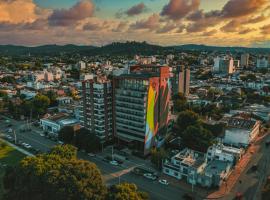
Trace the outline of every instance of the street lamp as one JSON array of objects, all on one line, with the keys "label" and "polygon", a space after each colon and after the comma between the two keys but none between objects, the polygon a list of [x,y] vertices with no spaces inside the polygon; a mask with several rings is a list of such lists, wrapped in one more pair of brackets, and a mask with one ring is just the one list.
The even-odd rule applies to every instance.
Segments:
[{"label": "street lamp", "polygon": [[15,130],[13,131],[14,137],[14,142],[16,145],[17,141],[16,134]]}]

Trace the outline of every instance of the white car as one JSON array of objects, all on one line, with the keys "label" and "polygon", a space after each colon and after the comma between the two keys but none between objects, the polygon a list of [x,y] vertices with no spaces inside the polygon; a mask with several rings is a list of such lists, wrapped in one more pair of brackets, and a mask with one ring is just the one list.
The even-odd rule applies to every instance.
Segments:
[{"label": "white car", "polygon": [[117,161],[113,160],[109,162],[111,163],[109,164],[116,166],[120,165],[119,164]]},{"label": "white car", "polygon": [[161,184],[165,185],[169,185],[169,182],[168,181],[164,179],[160,179],[159,182]]},{"label": "white car", "polygon": [[157,178],[157,177],[150,173],[147,173],[143,175],[144,177],[152,180],[156,180]]},{"label": "white car", "polygon": [[40,136],[42,137],[46,136],[42,133],[40,133]]},{"label": "white car", "polygon": [[96,155],[92,153],[91,153],[86,154],[90,157],[95,157]]},{"label": "white car", "polygon": [[32,146],[28,144],[27,144],[24,146],[28,149],[32,148]]}]

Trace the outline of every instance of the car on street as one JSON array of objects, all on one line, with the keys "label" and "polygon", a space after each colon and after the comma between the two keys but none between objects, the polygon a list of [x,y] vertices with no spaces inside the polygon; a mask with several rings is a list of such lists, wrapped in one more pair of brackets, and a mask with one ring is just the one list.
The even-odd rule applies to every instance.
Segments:
[{"label": "car on street", "polygon": [[86,154],[90,157],[95,157],[96,155],[92,153],[91,153]]},{"label": "car on street", "polygon": [[7,135],[6,138],[10,141],[14,140],[13,139],[13,137],[9,135]]},{"label": "car on street", "polygon": [[59,141],[58,140],[58,144],[63,145],[64,143],[65,142]]},{"label": "car on street", "polygon": [[41,137],[45,137],[45,134],[41,133],[40,134]]},{"label": "car on street", "polygon": [[160,184],[165,185],[169,185],[169,182],[165,179],[160,179],[159,182]]},{"label": "car on street", "polygon": [[117,161],[113,160],[109,162],[111,163],[109,164],[116,166],[120,165],[119,164]]},{"label": "car on street", "polygon": [[158,178],[154,175],[150,173],[145,173],[143,176],[148,179],[155,180]]}]

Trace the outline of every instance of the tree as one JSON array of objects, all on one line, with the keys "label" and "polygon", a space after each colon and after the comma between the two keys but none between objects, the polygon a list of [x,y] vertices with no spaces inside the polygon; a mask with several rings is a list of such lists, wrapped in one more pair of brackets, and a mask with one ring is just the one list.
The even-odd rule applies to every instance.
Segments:
[{"label": "tree", "polygon": [[124,184],[115,185],[111,186],[107,195],[106,200],[148,200],[149,198],[147,194],[143,192],[138,191],[137,187],[135,184],[123,183]]},{"label": "tree", "polygon": [[62,128],[59,132],[58,137],[60,141],[62,141],[67,144],[74,144],[75,136],[75,131],[73,127],[71,126],[66,126]]},{"label": "tree", "polygon": [[194,125],[187,127],[187,129],[183,132],[181,137],[182,139],[183,144],[187,147],[197,151],[206,152],[208,148],[213,142],[213,136],[209,130],[203,128],[201,125],[197,124],[198,125]]},{"label": "tree", "polygon": [[[100,172],[94,163],[87,162],[89,161],[77,160],[74,156],[70,159],[65,156],[63,157],[62,153],[70,146],[57,146],[58,150],[48,154],[41,154],[35,157],[28,157],[23,159],[17,167],[8,169],[5,174],[4,179],[4,186],[6,191],[4,195],[5,200],[49,200],[65,200],[69,199],[84,200],[104,200],[106,193],[106,187],[104,186]],[[60,155],[56,153],[61,151]]]},{"label": "tree", "polygon": [[84,128],[83,128],[76,132],[75,143],[75,144],[79,149],[83,149],[87,151],[88,152],[95,152],[99,151],[101,146],[101,142],[99,138],[93,133]]},{"label": "tree", "polygon": [[45,113],[47,109],[50,104],[50,100],[47,96],[39,94],[38,95],[37,94],[33,100],[32,99],[33,106],[33,110],[35,114],[43,114]]},{"label": "tree", "polygon": [[72,159],[76,159],[77,155],[77,151],[76,147],[75,147],[71,145],[59,145],[55,146],[51,149],[50,154],[53,155],[57,155],[61,157],[62,158],[70,160]]},{"label": "tree", "polygon": [[159,149],[155,148],[151,150],[151,162],[159,169],[163,168],[162,167],[162,161],[166,158],[167,154],[167,152],[162,148]]},{"label": "tree", "polygon": [[174,106],[174,110],[178,112],[180,112],[186,110],[188,106],[187,104],[187,100],[185,96],[181,93],[178,94],[173,97]]},{"label": "tree", "polygon": [[192,111],[188,110],[186,111],[180,112],[177,119],[177,127],[179,131],[180,132],[184,131],[188,126],[195,125],[199,123],[199,115]]},{"label": "tree", "polygon": [[56,106],[57,104],[57,100],[56,102],[57,97],[56,93],[52,90],[49,90],[46,94],[46,95],[50,100],[50,106]]}]

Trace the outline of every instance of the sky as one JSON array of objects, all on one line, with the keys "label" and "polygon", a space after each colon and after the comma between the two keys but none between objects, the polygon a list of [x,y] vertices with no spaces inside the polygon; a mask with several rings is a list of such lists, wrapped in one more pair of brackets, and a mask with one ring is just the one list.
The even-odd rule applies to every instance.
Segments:
[{"label": "sky", "polygon": [[11,44],[18,45],[35,46],[47,44],[70,44],[102,46],[112,42],[137,41],[146,41],[150,43],[166,46],[172,45],[191,44],[200,44],[222,46],[270,47],[270,0],[0,0],[0,44]]}]

